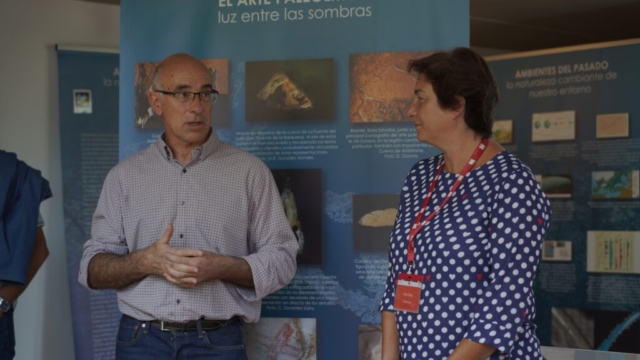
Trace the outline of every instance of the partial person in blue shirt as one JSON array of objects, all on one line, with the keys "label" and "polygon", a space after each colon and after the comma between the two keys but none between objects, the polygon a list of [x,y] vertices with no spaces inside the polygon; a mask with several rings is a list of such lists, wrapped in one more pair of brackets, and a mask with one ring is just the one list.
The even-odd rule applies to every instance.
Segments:
[{"label": "partial person in blue shirt", "polygon": [[44,223],[39,213],[39,207],[41,202],[52,196],[48,181],[42,177],[40,171],[34,169],[17,159],[17,155],[0,150],[0,360],[14,359],[15,353],[15,341],[13,319],[13,311],[18,298],[35,275],[49,254],[44,234],[42,230]]}]

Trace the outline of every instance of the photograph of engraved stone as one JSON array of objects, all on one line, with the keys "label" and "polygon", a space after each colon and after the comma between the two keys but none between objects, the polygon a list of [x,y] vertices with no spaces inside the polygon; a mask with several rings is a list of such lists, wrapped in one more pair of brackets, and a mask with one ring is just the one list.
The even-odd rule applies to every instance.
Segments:
[{"label": "photograph of engraved stone", "polygon": [[353,196],[353,239],[354,249],[360,251],[386,252],[388,249],[390,236],[397,213],[400,196],[396,194],[358,194]]},{"label": "photograph of engraved stone", "polygon": [[351,54],[349,63],[350,75],[350,101],[349,116],[350,122],[359,123],[400,122],[411,121],[405,114],[414,96],[413,91],[416,80],[416,76],[407,72],[407,65],[410,60],[421,58],[430,54],[429,52],[386,52],[378,53]]},{"label": "photograph of engraved stone", "polygon": [[640,354],[640,345],[639,337],[640,331],[640,312],[613,311],[586,309],[552,307],[552,330],[551,345],[558,347]]},{"label": "photograph of engraved stone", "polygon": [[298,243],[297,264],[302,265],[322,265],[322,257],[322,175],[320,169],[272,169],[272,173],[281,196],[284,211]]},{"label": "photograph of engraved stone", "polygon": [[380,325],[359,325],[359,353],[358,360],[381,360],[382,356],[382,330]]},{"label": "photograph of engraved stone", "polygon": [[334,63],[333,59],[310,59],[302,60],[263,61],[245,62],[245,116],[247,122],[271,123],[276,122],[300,122],[333,121],[335,117],[335,84]]},{"label": "photograph of engraved stone", "polygon": [[248,359],[275,360],[317,360],[317,343],[316,318],[261,318],[258,323],[246,323],[244,327],[244,334],[246,341],[246,350]]}]

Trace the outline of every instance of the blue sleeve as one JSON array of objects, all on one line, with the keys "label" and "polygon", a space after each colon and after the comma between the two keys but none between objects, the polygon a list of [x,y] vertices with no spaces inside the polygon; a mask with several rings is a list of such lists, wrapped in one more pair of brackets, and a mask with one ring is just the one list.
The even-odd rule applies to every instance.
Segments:
[{"label": "blue sleeve", "polygon": [[23,162],[18,161],[15,173],[15,187],[7,197],[2,219],[4,233],[0,241],[0,280],[25,286],[27,279],[27,273],[34,247],[40,202],[51,196],[51,192],[47,181],[41,175],[40,171],[31,168]]},{"label": "blue sleeve", "polygon": [[530,171],[523,169],[515,172],[506,177],[502,183],[496,185],[489,220],[489,228],[490,240],[487,245],[490,271],[489,279],[485,282],[482,295],[478,298],[476,310],[464,337],[475,342],[486,344],[497,348],[502,355],[508,356],[513,348],[514,343],[526,324],[533,321],[534,313],[534,302],[532,288],[534,277],[539,261],[542,241],[550,220],[550,207],[547,199]]}]

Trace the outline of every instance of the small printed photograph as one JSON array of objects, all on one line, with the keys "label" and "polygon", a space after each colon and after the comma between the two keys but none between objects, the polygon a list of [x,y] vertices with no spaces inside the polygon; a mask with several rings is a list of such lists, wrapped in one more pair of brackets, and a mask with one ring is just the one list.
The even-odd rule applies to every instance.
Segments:
[{"label": "small printed photograph", "polygon": [[280,193],[284,211],[294,234],[298,242],[299,247],[297,257],[297,264],[302,265],[321,265],[323,260],[322,227],[322,175],[320,169],[275,169],[271,171]]},{"label": "small printed photograph", "polygon": [[542,190],[544,191],[548,198],[552,199],[555,198],[571,198],[572,194],[572,185],[573,187],[572,175],[566,174],[562,174],[560,175],[535,175],[536,180],[540,183]]},{"label": "small printed photograph", "polygon": [[614,311],[585,309],[552,307],[552,323],[551,346],[556,347],[634,354],[640,354],[640,342],[638,338],[640,331],[640,312]]},{"label": "small printed photograph", "polygon": [[542,260],[547,261],[572,261],[572,245],[571,241],[543,241],[543,247]]},{"label": "small printed photograph", "polygon": [[626,170],[624,171],[598,171],[592,172],[592,180],[591,195],[592,199],[636,199],[640,197],[640,170]]},{"label": "small printed photograph", "polygon": [[[155,114],[150,105],[147,94],[152,87],[153,75],[158,63],[152,62],[136,63],[134,76],[135,82],[135,127],[141,129],[162,129],[164,126],[163,119]],[[224,128],[230,126],[229,72],[228,59],[207,59],[202,61],[208,69],[212,77],[214,89],[219,92],[216,102],[213,104],[211,125],[216,128]],[[170,91],[173,89],[163,89],[162,90]]]},{"label": "small printed photograph", "polygon": [[256,323],[246,323],[244,326],[244,334],[246,346],[247,357],[251,360],[317,360],[317,343],[316,318],[262,318]]},{"label": "small printed photograph", "polygon": [[498,143],[507,145],[513,143],[513,120],[495,120],[493,126],[493,137]]},{"label": "small printed photograph", "polygon": [[559,112],[534,113],[532,116],[532,141],[536,142],[575,140],[575,130],[576,124],[575,115],[575,111],[563,111]]},{"label": "small printed photograph", "polygon": [[598,114],[596,117],[596,139],[617,138],[630,137],[630,132],[629,113],[616,113],[614,114]]},{"label": "small printed photograph", "polygon": [[336,91],[334,63],[333,59],[310,59],[306,60],[291,60],[246,62],[245,67],[245,105],[246,121],[255,123],[302,122],[333,121],[335,117],[335,105]]},{"label": "small printed photograph", "polygon": [[628,231],[587,231],[587,272],[627,274],[640,274],[640,265],[634,260],[640,258],[640,246],[636,245],[640,239],[640,232]]},{"label": "small printed photograph", "polygon": [[349,118],[351,123],[407,122],[412,121],[405,115],[414,97],[413,92],[417,78],[407,71],[408,61],[428,56],[431,52],[384,52],[375,53],[351,54],[349,63],[350,79],[350,99]]},{"label": "small printed photograph", "polygon": [[83,114],[81,113],[92,114],[92,99],[91,90],[79,89],[73,91],[74,114]]},{"label": "small printed photograph", "polygon": [[359,353],[358,360],[381,360],[382,356],[382,331],[380,325],[359,325]]},{"label": "small printed photograph", "polygon": [[359,195],[353,195],[353,239],[354,249],[358,251],[385,252],[389,250],[389,241],[397,213],[400,196],[396,194],[361,194]]}]

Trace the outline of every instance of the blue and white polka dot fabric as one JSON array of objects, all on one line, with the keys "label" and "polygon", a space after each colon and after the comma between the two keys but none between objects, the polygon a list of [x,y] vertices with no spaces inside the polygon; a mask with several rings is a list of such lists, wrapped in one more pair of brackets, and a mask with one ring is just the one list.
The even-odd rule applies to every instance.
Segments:
[{"label": "blue and white polka dot fabric", "polygon": [[[446,359],[463,338],[490,345],[498,349],[489,359],[543,359],[535,332],[535,307],[532,286],[540,255],[542,241],[550,220],[550,204],[528,167],[504,150],[488,162],[469,173],[448,203],[417,235],[415,241],[415,273],[424,275],[419,314],[397,311],[396,318],[400,339],[402,359]],[[381,310],[393,311],[395,284],[399,273],[407,272],[407,236],[438,168],[443,159],[441,155],[417,163],[411,170],[402,189],[399,213],[390,239],[389,270],[386,287],[381,304]],[[427,215],[440,205],[458,176],[444,171],[426,211]]]}]

